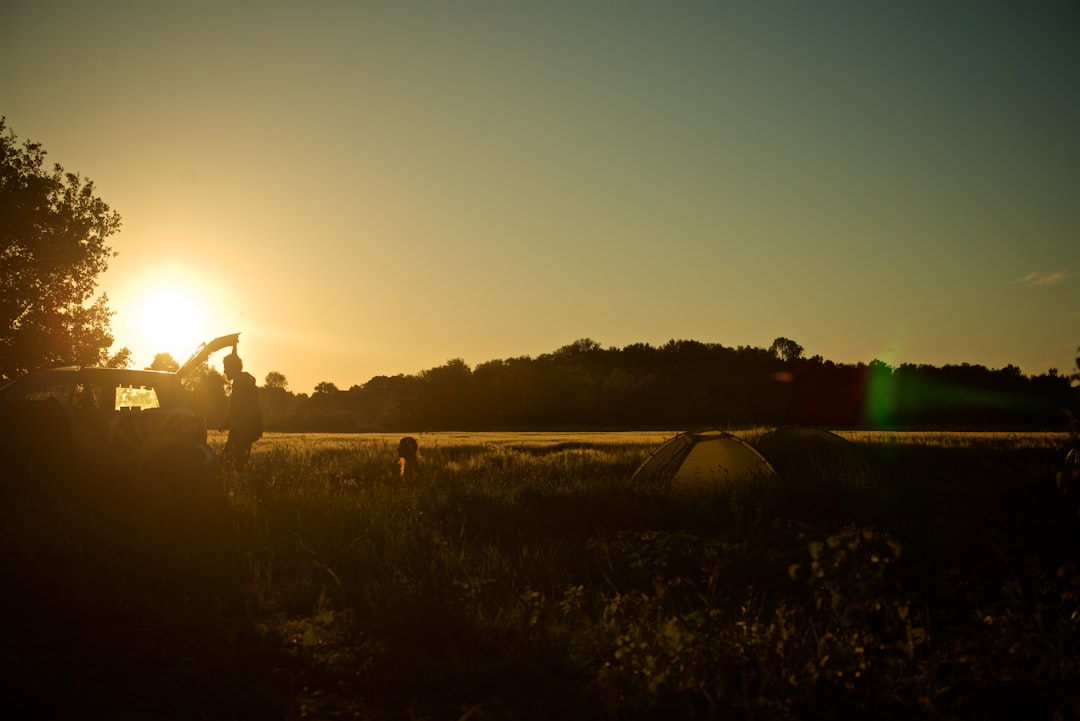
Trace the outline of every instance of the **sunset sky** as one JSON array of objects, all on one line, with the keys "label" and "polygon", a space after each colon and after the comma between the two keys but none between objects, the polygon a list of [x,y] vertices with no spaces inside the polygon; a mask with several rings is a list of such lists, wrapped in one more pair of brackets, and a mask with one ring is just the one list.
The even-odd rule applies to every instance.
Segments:
[{"label": "sunset sky", "polygon": [[[164,350],[180,358],[202,340],[239,330],[246,367],[262,382],[268,370],[282,372],[297,393],[329,380],[344,389],[379,375],[413,374],[459,357],[471,366],[500,357],[537,356],[587,336],[608,348],[678,339],[767,348],[780,335],[836,362],[1016,365],[1028,374],[1071,370],[1080,334],[1080,5],[1075,2],[695,2],[455,0],[420,2],[159,0],[155,2],[7,0],[0,7],[0,112],[19,139],[42,143],[52,161],[95,181],[98,193],[124,220],[110,244],[119,254],[99,282],[111,303],[116,347],[131,347],[138,368]],[[154,308],[169,332],[150,329]]]}]

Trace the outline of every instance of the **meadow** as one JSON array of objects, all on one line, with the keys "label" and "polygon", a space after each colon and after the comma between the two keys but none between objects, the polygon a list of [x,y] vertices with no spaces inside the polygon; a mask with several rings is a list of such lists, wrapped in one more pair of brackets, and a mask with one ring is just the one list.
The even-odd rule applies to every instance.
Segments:
[{"label": "meadow", "polygon": [[[148,488],[142,479],[72,479],[59,494],[4,505],[5,706],[11,718],[46,718],[78,708],[82,717],[157,719],[847,719],[1063,719],[1080,717],[1080,525],[1075,501],[1057,483],[1067,434],[1011,433],[846,433],[867,474],[815,483],[747,484],[704,495],[630,481],[634,470],[670,433],[420,433],[422,471],[406,483],[397,477],[396,435],[269,434],[258,443],[248,474],[225,473],[211,488]],[[750,442],[768,429],[737,431]]]}]

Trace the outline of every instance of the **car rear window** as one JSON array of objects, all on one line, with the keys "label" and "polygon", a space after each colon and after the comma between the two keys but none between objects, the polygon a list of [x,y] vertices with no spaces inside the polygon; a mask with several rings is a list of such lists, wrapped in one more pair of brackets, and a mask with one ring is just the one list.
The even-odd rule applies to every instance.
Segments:
[{"label": "car rear window", "polygon": [[160,404],[157,393],[153,387],[129,386],[116,386],[115,393],[115,410],[121,411],[130,410],[141,410],[159,408]]}]

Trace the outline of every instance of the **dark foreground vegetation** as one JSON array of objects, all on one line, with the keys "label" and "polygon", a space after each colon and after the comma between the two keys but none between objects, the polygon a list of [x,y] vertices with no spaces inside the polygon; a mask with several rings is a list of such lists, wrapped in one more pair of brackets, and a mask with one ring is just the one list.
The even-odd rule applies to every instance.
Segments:
[{"label": "dark foreground vegetation", "polygon": [[856,437],[856,450],[871,470],[867,481],[787,479],[779,486],[751,485],[703,495],[667,486],[644,487],[630,482],[632,471],[654,446],[656,435],[564,438],[422,436],[423,473],[407,484],[394,477],[395,437],[269,436],[261,442],[248,477],[225,476],[225,491],[149,485],[139,478],[48,477],[2,505],[3,717],[147,719],[842,719],[1064,719],[1080,717],[1080,587],[1077,503],[1057,485],[1064,435],[878,435]]}]

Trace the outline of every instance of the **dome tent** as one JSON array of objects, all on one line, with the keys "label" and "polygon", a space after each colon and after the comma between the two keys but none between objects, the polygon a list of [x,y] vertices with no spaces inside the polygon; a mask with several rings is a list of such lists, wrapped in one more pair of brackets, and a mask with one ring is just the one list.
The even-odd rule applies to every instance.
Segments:
[{"label": "dome tent", "polygon": [[689,490],[716,490],[723,486],[777,478],[776,471],[758,451],[734,435],[720,431],[681,433],[660,446],[642,462],[633,475],[634,480],[649,482],[671,482],[674,486]]},{"label": "dome tent", "polygon": [[805,426],[784,426],[769,432],[759,438],[753,445],[772,466],[786,484],[796,483],[809,483],[820,490],[826,486],[862,487],[866,484],[869,470],[863,458],[859,455],[855,446],[843,437],[821,428]]}]

